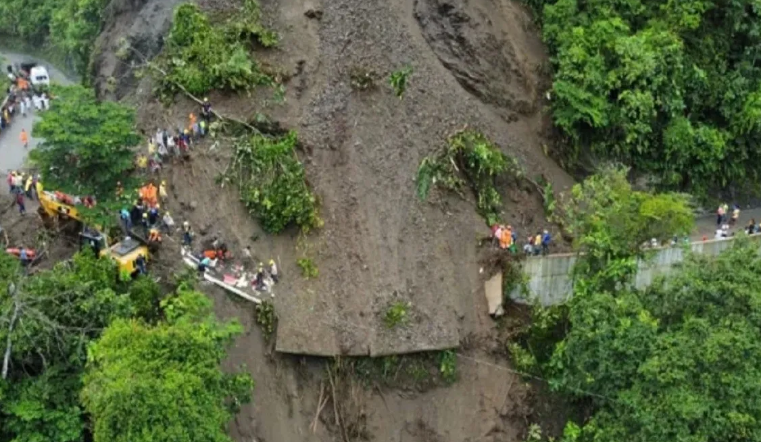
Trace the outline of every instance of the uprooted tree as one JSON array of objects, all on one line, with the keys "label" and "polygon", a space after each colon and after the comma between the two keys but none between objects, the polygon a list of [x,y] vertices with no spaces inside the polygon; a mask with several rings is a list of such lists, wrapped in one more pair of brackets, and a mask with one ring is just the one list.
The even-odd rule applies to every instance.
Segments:
[{"label": "uprooted tree", "polygon": [[422,200],[426,199],[432,186],[439,186],[461,194],[466,186],[472,190],[477,200],[477,210],[489,226],[499,221],[499,215],[502,209],[502,199],[496,187],[496,180],[503,175],[518,178],[523,177],[523,171],[516,160],[506,155],[492,142],[481,133],[471,129],[465,129],[450,136],[446,147],[435,155],[424,158],[419,167],[416,180],[418,196]]}]

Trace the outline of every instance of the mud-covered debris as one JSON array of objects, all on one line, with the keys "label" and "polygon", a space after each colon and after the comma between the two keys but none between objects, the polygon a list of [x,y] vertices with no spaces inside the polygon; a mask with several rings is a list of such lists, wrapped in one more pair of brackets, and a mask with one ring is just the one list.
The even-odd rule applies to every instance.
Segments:
[{"label": "mud-covered debris", "polygon": [[323,11],[319,9],[315,9],[309,8],[304,14],[307,18],[319,20],[321,20],[321,19],[323,15]]}]

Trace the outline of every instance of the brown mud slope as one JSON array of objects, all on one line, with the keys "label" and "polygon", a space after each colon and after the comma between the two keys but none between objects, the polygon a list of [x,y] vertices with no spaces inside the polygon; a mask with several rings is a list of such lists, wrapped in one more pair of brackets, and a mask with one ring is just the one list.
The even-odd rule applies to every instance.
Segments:
[{"label": "brown mud slope", "polygon": [[[309,180],[321,200],[321,214],[326,226],[307,239],[308,248],[321,273],[318,279],[304,282],[297,277],[295,235],[267,236],[244,213],[233,191],[215,188],[214,177],[225,168],[224,158],[201,159],[193,176],[177,175],[177,199],[197,202],[199,208],[191,218],[196,226],[213,223],[239,250],[255,237],[263,239],[253,246],[264,258],[279,257],[285,272],[292,276],[275,301],[279,319],[277,349],[282,352],[321,355],[380,355],[457,347],[465,336],[487,333],[493,324],[486,314],[476,240],[489,232],[474,210],[474,203],[449,195],[434,195],[430,204],[417,200],[414,179],[420,160],[443,146],[448,135],[466,125],[476,127],[522,163],[531,177],[543,175],[562,192],[573,180],[544,154],[549,123],[542,111],[547,79],[540,75],[547,59],[527,11],[509,0],[471,0],[463,3],[434,0],[325,1],[261,0],[267,22],[281,33],[282,40],[277,49],[261,53],[262,62],[288,73],[286,102],[274,105],[269,92],[258,91],[252,96],[210,95],[217,111],[246,120],[260,113],[299,133]],[[148,53],[156,49],[174,1],[133,0],[136,9],[128,9],[129,0],[114,0],[121,5],[100,39],[99,82],[121,72],[114,52],[125,35],[131,42],[143,42]],[[503,219],[516,228],[522,237],[549,226],[544,219],[541,199],[532,189],[505,185],[502,191],[505,203]],[[173,109],[162,109],[150,96],[151,84],[145,78],[127,98],[141,105],[142,129],[152,132],[157,124],[175,127],[196,107],[181,99]],[[383,324],[383,313],[397,300],[411,303],[409,324],[390,330]],[[388,74],[407,65],[415,68],[402,101],[388,87]],[[375,87],[362,91],[352,89],[350,75],[357,71],[374,73]],[[206,0],[201,6],[211,10],[230,7],[230,0]]]},{"label": "brown mud slope", "polygon": [[[523,163],[531,176],[544,175],[562,191],[572,180],[542,152],[547,120],[541,113],[544,80],[539,74],[547,60],[537,36],[530,31],[531,21],[527,11],[507,0],[477,0],[447,3],[440,0],[389,0],[369,2],[333,0],[304,5],[289,1],[266,2],[288,31],[281,50],[291,55],[301,50],[302,64],[297,59],[286,111],[276,116],[288,126],[297,128],[310,151],[307,175],[322,199],[325,227],[316,239],[321,276],[311,290],[300,293],[298,302],[279,302],[278,350],[291,353],[376,355],[455,347],[464,336],[481,331],[485,311],[475,241],[487,230],[469,202],[446,197],[443,206],[421,203],[415,196],[414,176],[421,159],[442,146],[447,135],[467,124],[479,129]],[[520,189],[505,189],[505,219],[526,234],[544,226],[540,198]],[[407,327],[388,331],[381,321],[385,310],[395,299],[411,302],[413,317]],[[386,81],[391,72],[409,64],[414,68],[407,93],[401,101],[391,93]],[[376,73],[376,87],[366,91],[354,91],[349,76],[356,70]],[[288,40],[316,42],[310,47],[289,51]],[[310,20],[303,14],[313,9],[321,12],[319,20]]]}]

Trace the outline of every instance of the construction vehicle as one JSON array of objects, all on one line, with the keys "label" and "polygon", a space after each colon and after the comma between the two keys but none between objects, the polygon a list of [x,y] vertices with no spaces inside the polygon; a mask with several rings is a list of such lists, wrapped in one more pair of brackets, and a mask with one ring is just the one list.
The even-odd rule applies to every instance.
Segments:
[{"label": "construction vehicle", "polygon": [[60,220],[73,220],[79,229],[80,248],[89,247],[100,257],[109,257],[117,263],[120,271],[134,276],[138,273],[137,260],[141,255],[148,261],[149,255],[149,250],[145,241],[139,237],[125,237],[125,239],[114,244],[110,244],[108,236],[99,229],[84,224],[77,206],[75,199],[61,192],[50,192],[38,188],[40,207],[38,211],[44,220],[55,219]]}]

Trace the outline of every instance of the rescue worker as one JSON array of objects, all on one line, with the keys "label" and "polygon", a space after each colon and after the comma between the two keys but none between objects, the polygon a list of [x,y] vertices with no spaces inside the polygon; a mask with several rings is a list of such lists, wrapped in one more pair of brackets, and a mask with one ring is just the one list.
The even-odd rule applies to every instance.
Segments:
[{"label": "rescue worker", "polygon": [[149,226],[149,219],[148,214],[147,212],[142,214],[141,224],[143,228],[143,232],[145,238],[148,236]]},{"label": "rescue worker", "polygon": [[161,235],[159,229],[155,227],[151,227],[149,231],[148,240],[149,242],[156,243],[161,243],[162,241]]},{"label": "rescue worker", "polygon": [[192,230],[190,225],[188,221],[184,221],[182,229],[183,229],[183,245],[190,246],[191,246],[192,242]]},{"label": "rescue worker", "polygon": [[211,259],[208,257],[204,256],[200,261],[198,267],[198,271],[201,276],[211,264]]},{"label": "rescue worker", "polygon": [[27,249],[23,246],[22,245],[19,249],[19,259],[22,266],[25,270],[26,272],[26,269],[30,261],[29,256]]},{"label": "rescue worker", "polygon": [[26,213],[24,202],[24,197],[23,193],[19,192],[16,196],[16,204],[18,205],[20,214],[23,215]]},{"label": "rescue worker", "polygon": [[192,126],[196,124],[197,120],[196,116],[191,112],[189,115],[189,123],[188,128],[192,130]]},{"label": "rescue worker", "polygon": [[161,201],[165,202],[168,197],[166,186],[166,182],[162,180],[159,187],[159,194]]},{"label": "rescue worker", "polygon": [[265,286],[264,281],[264,275],[263,264],[259,263],[258,269],[255,275],[254,280],[253,282],[256,290],[260,291],[264,290]]},{"label": "rescue worker", "polygon": [[135,261],[135,265],[137,269],[139,274],[145,275],[147,274],[146,265],[146,260],[144,256],[145,255],[139,254]]},{"label": "rescue worker", "polygon": [[164,213],[162,220],[162,226],[167,234],[171,236],[171,233],[174,228],[175,223],[169,212],[170,211],[168,211]]},{"label": "rescue worker", "polygon": [[116,185],[116,195],[117,197],[121,197],[124,193],[124,189],[122,184],[119,180]]},{"label": "rescue worker", "polygon": [[125,231],[127,231],[128,232],[132,225],[129,211],[128,211],[126,207],[121,209],[120,214],[120,218],[124,227]]},{"label": "rescue worker", "polygon": [[542,246],[542,237],[541,233],[538,232],[536,236],[535,235],[533,243],[534,249],[534,254],[536,255],[540,255]]},{"label": "rescue worker", "polygon": [[544,230],[542,238],[541,247],[542,245],[542,254],[547,255],[549,252],[549,245],[551,241],[551,236],[548,230]]},{"label": "rescue worker", "polygon": [[508,249],[512,244],[512,227],[508,225],[506,228],[502,229],[500,240],[500,249]]},{"label": "rescue worker", "polygon": [[22,144],[25,149],[28,148],[28,144],[29,140],[27,132],[22,128],[20,135],[20,140]]},{"label": "rescue worker", "polygon": [[204,98],[203,102],[201,106],[201,114],[203,118],[207,123],[210,121],[211,117],[211,104],[208,99],[209,98]]},{"label": "rescue worker", "polygon": [[148,213],[149,225],[152,226],[156,225],[159,219],[159,213],[160,205],[156,204],[155,206],[149,209]]},{"label": "rescue worker", "polygon": [[32,188],[33,178],[31,174],[27,177],[24,187],[24,190],[27,198],[31,200],[33,199]]},{"label": "rescue worker", "polygon": [[278,274],[278,269],[276,264],[274,260],[270,258],[269,265],[269,273],[272,279],[275,283],[279,283]]}]

